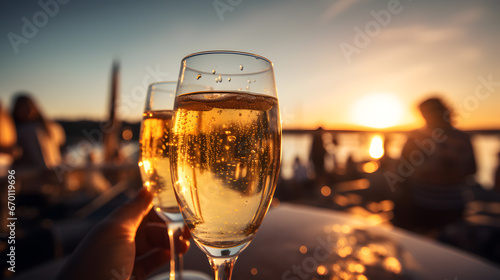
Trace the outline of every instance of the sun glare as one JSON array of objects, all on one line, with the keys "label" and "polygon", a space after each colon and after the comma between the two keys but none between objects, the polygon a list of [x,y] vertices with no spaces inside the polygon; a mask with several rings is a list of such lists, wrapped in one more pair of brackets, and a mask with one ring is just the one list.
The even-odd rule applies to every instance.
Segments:
[{"label": "sun glare", "polygon": [[397,125],[401,120],[403,109],[401,102],[392,94],[378,93],[365,96],[356,101],[352,110],[352,118],[355,124],[376,128],[385,128]]},{"label": "sun glare", "polygon": [[383,140],[381,136],[377,135],[376,136],[375,135],[371,141],[371,142],[369,150],[369,153],[372,158],[377,159],[381,158],[384,154]]}]

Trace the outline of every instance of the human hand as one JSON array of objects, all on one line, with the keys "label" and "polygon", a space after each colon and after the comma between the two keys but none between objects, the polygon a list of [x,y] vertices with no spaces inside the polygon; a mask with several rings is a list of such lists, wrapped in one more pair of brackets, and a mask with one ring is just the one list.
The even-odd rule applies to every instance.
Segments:
[{"label": "human hand", "polygon": [[[70,279],[74,280],[85,279],[122,280],[128,279],[143,280],[158,268],[167,263],[170,259],[169,245],[166,225],[151,209],[152,195],[145,189],[141,189],[137,196],[111,214],[95,227],[83,240],[64,266],[57,279],[61,280]],[[185,230],[184,238],[180,242],[181,253],[185,253],[189,247],[189,231]]]}]

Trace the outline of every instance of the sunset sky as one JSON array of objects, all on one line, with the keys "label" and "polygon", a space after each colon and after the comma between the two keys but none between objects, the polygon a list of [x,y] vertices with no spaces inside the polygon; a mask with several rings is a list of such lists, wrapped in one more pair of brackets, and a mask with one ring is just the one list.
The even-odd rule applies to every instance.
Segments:
[{"label": "sunset sky", "polygon": [[314,127],[320,125],[330,129],[358,126],[380,127],[395,126],[410,128],[422,123],[415,109],[419,101],[437,92],[454,106],[459,116],[457,125],[462,128],[500,128],[500,34],[500,1],[467,1],[397,0],[365,1],[358,0],[316,1],[290,0],[140,1],[53,0],[29,1],[5,0],[0,5],[0,100],[4,107],[10,106],[12,96],[18,91],[27,91],[33,94],[47,116],[54,118],[87,119],[101,119],[106,116],[112,60],[117,59],[121,63],[120,99],[122,119],[139,120],[144,102],[145,84],[159,80],[176,80],[181,58],[193,52],[214,49],[242,50],[262,55],[273,61],[283,119],[285,127]]}]

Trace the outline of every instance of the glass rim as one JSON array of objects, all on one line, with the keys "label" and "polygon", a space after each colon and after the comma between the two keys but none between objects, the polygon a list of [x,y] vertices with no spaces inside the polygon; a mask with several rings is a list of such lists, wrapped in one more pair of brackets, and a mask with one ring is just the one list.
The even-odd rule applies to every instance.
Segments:
[{"label": "glass rim", "polygon": [[155,86],[162,85],[171,84],[175,83],[176,85],[177,81],[176,80],[172,80],[170,81],[161,81],[149,83],[148,88],[149,89],[154,89]]},{"label": "glass rim", "polygon": [[266,61],[270,66],[262,70],[248,73],[218,73],[221,75],[235,75],[233,76],[242,75],[249,75],[253,74],[262,73],[273,69],[274,66],[271,60],[263,56],[248,52],[241,51],[225,50],[208,50],[206,51],[202,51],[193,53],[186,56],[182,58],[181,63],[184,67],[184,68],[188,69],[205,74],[209,74],[212,72],[199,71],[199,69],[195,69],[186,65],[185,61],[190,58],[203,55],[212,54],[229,54],[247,56],[257,58]]}]

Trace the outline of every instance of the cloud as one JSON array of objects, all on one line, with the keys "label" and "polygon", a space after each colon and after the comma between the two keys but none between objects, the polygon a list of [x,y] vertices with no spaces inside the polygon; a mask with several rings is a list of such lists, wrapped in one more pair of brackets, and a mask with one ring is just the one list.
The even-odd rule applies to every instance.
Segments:
[{"label": "cloud", "polygon": [[326,22],[332,19],[338,15],[349,9],[352,6],[358,2],[360,2],[360,0],[338,0],[327,9],[324,13],[321,18],[321,21]]},{"label": "cloud", "polygon": [[426,26],[418,24],[406,26],[401,27],[389,28],[381,32],[377,40],[391,41],[395,41],[399,42],[404,41],[412,41],[416,43],[432,43],[443,42],[458,39],[464,37],[464,29],[457,27],[445,27],[439,28]]},{"label": "cloud", "polygon": [[462,25],[462,26],[470,24],[479,20],[483,16],[484,12],[485,11],[481,8],[472,8],[463,11],[451,17],[449,22],[453,25]]}]

